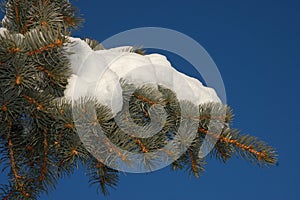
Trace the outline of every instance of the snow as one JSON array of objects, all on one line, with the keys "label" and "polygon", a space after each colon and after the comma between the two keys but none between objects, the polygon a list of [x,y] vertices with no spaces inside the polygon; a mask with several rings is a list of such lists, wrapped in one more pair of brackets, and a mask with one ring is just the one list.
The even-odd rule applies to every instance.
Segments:
[{"label": "snow", "polygon": [[0,36],[5,36],[4,33],[5,31],[6,33],[7,29],[2,27],[0,27]]},{"label": "snow", "polygon": [[[9,33],[9,30],[5,29],[7,28],[0,27],[0,36],[5,37],[6,37],[5,34],[5,32]],[[20,33],[14,33],[15,35],[21,39],[24,39],[24,35]]]},{"label": "snow", "polygon": [[112,109],[114,114],[120,111],[122,107],[122,90],[119,81],[122,78],[138,86],[144,84],[151,83],[156,85],[160,84],[173,90],[176,94],[179,100],[188,100],[197,105],[210,102],[221,102],[213,88],[206,87],[198,80],[182,73],[173,68],[165,56],[159,54],[141,55],[132,52],[133,48],[128,46],[114,48],[106,50],[101,50],[93,51],[82,39],[69,37],[71,43],[66,46],[66,51],[72,53],[67,55],[70,59],[73,75],[69,78],[67,87],[65,91],[65,97],[71,99],[76,100],[82,97],[96,97],[98,102],[108,106]]}]

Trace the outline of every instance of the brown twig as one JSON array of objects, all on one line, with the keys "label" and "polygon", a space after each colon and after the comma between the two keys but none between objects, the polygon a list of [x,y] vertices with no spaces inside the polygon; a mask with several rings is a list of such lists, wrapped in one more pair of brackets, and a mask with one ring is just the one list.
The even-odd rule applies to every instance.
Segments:
[{"label": "brown twig", "polygon": [[20,175],[19,174],[16,163],[15,158],[13,147],[12,139],[11,137],[11,133],[12,123],[10,122],[8,122],[8,133],[7,137],[8,141],[9,153],[11,168],[17,188],[19,191],[23,196],[28,197],[31,195],[25,191],[22,184],[20,183],[20,179],[25,178]]},{"label": "brown twig", "polygon": [[44,110],[44,106],[36,100],[26,95],[22,95],[23,97],[29,101],[29,103],[36,105],[37,109],[40,110]]},{"label": "brown twig", "polygon": [[149,99],[146,97],[139,95],[138,95],[134,93],[134,96],[138,99],[144,102],[146,102],[152,105],[155,105],[159,103],[154,101],[153,101]]},{"label": "brown twig", "polygon": [[189,154],[191,161],[192,171],[195,173],[197,173],[197,169],[195,161],[193,156],[193,152],[191,148],[189,150]]},{"label": "brown twig", "polygon": [[249,145],[245,145],[241,143],[234,139],[232,139],[222,136],[218,135],[207,130],[202,128],[198,128],[198,129],[200,132],[210,136],[223,142],[230,144],[232,144],[237,147],[245,151],[245,150],[257,156],[258,160],[262,160],[261,159],[266,157],[267,156],[265,152],[266,151],[258,151],[253,148],[253,146]]},{"label": "brown twig", "polygon": [[14,3],[15,14],[16,18],[16,24],[20,25],[19,18],[19,14],[18,3]]},{"label": "brown twig", "polygon": [[39,178],[39,180],[41,183],[44,179],[46,175],[47,171],[47,164],[48,148],[47,134],[47,130],[45,127],[43,133],[44,138],[43,142],[44,146],[43,163],[43,164],[41,168],[41,174]]},{"label": "brown twig", "polygon": [[44,51],[46,51],[55,47],[61,47],[63,45],[63,41],[59,39],[56,39],[55,42],[40,48],[41,49],[39,49],[32,51],[28,52],[29,57],[30,56],[34,56],[32,55],[38,54]]}]

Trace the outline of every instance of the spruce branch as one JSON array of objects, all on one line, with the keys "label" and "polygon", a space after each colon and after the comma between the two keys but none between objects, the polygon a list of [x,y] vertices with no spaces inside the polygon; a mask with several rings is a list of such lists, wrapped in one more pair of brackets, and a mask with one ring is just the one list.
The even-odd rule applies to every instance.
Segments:
[{"label": "spruce branch", "polygon": [[90,178],[89,183],[92,185],[97,185],[98,190],[100,189],[102,193],[106,196],[109,195],[109,190],[108,188],[116,189],[117,185],[119,181],[119,172],[115,170],[108,167],[102,163],[95,159],[94,159],[87,165],[88,167],[88,171],[87,176]]},{"label": "spruce branch", "polygon": [[[274,149],[255,137],[241,134],[236,129],[232,129],[230,124],[233,118],[233,113],[229,106],[218,103],[210,103],[198,105],[188,101],[180,101],[174,91],[161,85],[154,85],[148,84],[137,86],[125,80],[120,80],[122,89],[123,105],[122,110],[117,113],[113,113],[110,107],[98,103],[96,99],[91,97],[82,97],[74,107],[71,100],[62,98],[71,73],[70,62],[67,58],[66,46],[72,45],[68,38],[74,28],[78,27],[82,21],[78,16],[76,9],[66,0],[9,0],[4,2],[5,8],[5,17],[2,22],[2,26],[7,29],[0,33],[0,163],[2,170],[8,174],[8,183],[0,186],[0,198],[4,200],[17,199],[39,199],[42,193],[47,193],[54,189],[58,179],[72,175],[74,171],[80,167],[85,168],[91,184],[97,185],[104,195],[108,195],[110,188],[116,188],[119,178],[119,171],[108,166],[105,161],[94,157],[83,143],[77,130],[86,128],[86,140],[98,142],[101,146],[100,150],[112,155],[108,162],[115,163],[117,159],[129,166],[133,162],[128,152],[145,155],[141,161],[141,166],[151,170],[154,164],[149,161],[158,154],[164,154],[170,159],[176,158],[171,165],[173,169],[184,169],[197,178],[202,174],[206,162],[204,158],[200,157],[201,147],[206,145],[212,148],[211,156],[226,161],[234,155],[238,155],[251,162],[263,166],[274,165],[277,161],[277,156]],[[103,46],[95,40],[85,39],[86,43],[94,50],[104,50]],[[145,55],[142,49],[129,47],[123,51]],[[188,121],[197,126],[195,137],[192,137],[192,128],[186,125]],[[170,140],[174,146],[179,146],[176,151],[164,148]],[[150,125],[154,124],[160,128],[154,136]],[[87,110],[96,109],[95,115],[91,116]],[[185,149],[184,153],[178,157],[179,148]],[[100,127],[106,137],[101,136],[97,130]],[[90,119],[86,124],[79,124],[80,120],[86,121]],[[143,131],[137,131],[136,125]],[[198,109],[199,113],[193,112]]]},{"label": "spruce branch", "polygon": [[207,136],[218,140],[217,144],[215,147],[218,152],[223,160],[224,161],[231,157],[232,153],[237,153],[243,158],[253,163],[260,165],[275,165],[277,161],[277,155],[275,149],[270,146],[266,145],[266,143],[253,136],[245,135],[241,135],[238,130],[234,129],[227,129],[219,135],[210,131],[200,127],[198,133],[207,135]]}]

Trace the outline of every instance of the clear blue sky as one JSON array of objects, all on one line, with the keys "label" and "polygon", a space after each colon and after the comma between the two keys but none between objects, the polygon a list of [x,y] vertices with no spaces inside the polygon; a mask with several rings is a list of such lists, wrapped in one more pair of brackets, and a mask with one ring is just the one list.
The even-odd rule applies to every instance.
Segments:
[{"label": "clear blue sky", "polygon": [[[107,199],[114,200],[129,199],[133,200],[198,199],[214,200],[227,199],[234,200],[241,199],[245,200],[262,199],[280,200],[284,199],[293,200],[300,199],[299,190],[300,186],[299,161],[300,132],[298,128],[300,117],[299,99],[300,50],[300,2],[296,0],[229,0],[225,1],[217,0],[204,1],[200,0],[171,1],[167,0],[162,1],[156,0],[147,1],[135,0],[125,1],[81,0],[73,2],[80,10],[86,21],[81,29],[73,34],[82,37],[91,37],[100,41],[115,34],[128,29],[147,26],[165,27],[179,31],[188,35],[204,46],[216,63],[222,75],[226,88],[228,102],[234,110],[236,116],[233,125],[244,132],[257,136],[266,141],[277,149],[279,153],[279,166],[270,168],[260,168],[240,159],[232,159],[226,164],[210,159],[206,168],[206,172],[198,179],[191,178],[185,172],[171,172],[168,168],[149,174],[132,174],[122,175],[117,191],[111,191],[111,195]],[[106,198],[101,195],[97,195],[94,187],[88,187],[87,180],[82,171],[78,171],[74,176],[60,181],[55,191],[41,199],[45,200],[86,199],[93,200]],[[185,69],[186,65],[182,60],[173,64],[180,70],[193,76],[192,72]],[[5,178],[0,174],[0,183]]]}]

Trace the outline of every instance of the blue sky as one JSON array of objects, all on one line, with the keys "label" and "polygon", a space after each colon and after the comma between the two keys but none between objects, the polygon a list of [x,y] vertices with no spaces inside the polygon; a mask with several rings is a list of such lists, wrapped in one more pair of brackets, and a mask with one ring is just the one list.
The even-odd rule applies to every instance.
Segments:
[{"label": "blue sky", "polygon": [[[79,8],[85,19],[84,26],[73,34],[80,37],[90,37],[101,41],[119,32],[134,28],[149,26],[164,27],[179,31],[193,38],[207,50],[219,68],[226,87],[228,104],[233,108],[235,115],[233,126],[258,137],[266,141],[277,149],[279,153],[279,167],[261,168],[253,165],[241,159],[234,158],[226,164],[210,159],[206,167],[206,171],[199,179],[195,179],[182,172],[171,172],[168,168],[149,174],[130,174],[122,175],[117,191],[111,191],[111,195],[107,198],[96,194],[95,187],[89,187],[82,171],[78,171],[71,177],[60,181],[57,190],[42,198],[43,200],[86,199],[92,200],[101,199],[119,200],[124,199],[138,200],[167,199],[179,200],[184,199],[205,199],[209,200],[222,199],[241,199],[246,200],[259,199],[287,199],[292,200],[300,198],[298,191],[300,187],[299,166],[300,162],[298,152],[300,137],[298,126],[300,109],[298,105],[300,101],[299,90],[300,57],[299,53],[300,39],[300,2],[296,0],[256,0],[198,1],[194,0],[176,1],[160,1],[156,0],[146,1],[114,1],[78,0],[73,3]],[[186,68],[185,61],[171,57],[175,68],[197,77],[198,75]],[[0,183],[5,178],[0,174]]]}]

